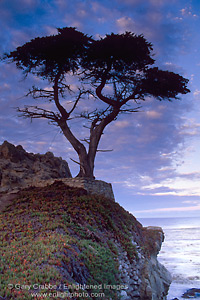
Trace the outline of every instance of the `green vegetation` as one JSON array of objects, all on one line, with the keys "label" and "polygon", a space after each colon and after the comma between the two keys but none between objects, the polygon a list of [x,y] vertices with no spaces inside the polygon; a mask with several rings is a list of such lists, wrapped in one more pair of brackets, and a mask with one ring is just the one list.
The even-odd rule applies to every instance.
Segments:
[{"label": "green vegetation", "polygon": [[[40,285],[49,284],[59,287],[59,292],[74,292],[72,287],[67,290],[66,286],[78,283],[92,286],[101,284],[112,285],[120,284],[118,276],[118,265],[117,260],[118,250],[115,241],[126,251],[130,260],[138,256],[136,250],[131,243],[130,237],[134,230],[136,221],[134,217],[120,207],[117,203],[99,196],[86,195],[86,191],[82,189],[67,188],[63,183],[57,182],[50,186],[42,188],[31,188],[21,191],[10,207],[1,213],[0,226],[1,235],[0,242],[0,268],[1,296],[7,299],[39,299],[32,296],[32,292],[58,292],[55,288],[50,290]],[[89,296],[92,292],[104,292],[106,298],[118,299],[116,290],[102,288],[98,291],[93,288],[87,289],[88,297],[78,297],[78,299],[94,299]],[[34,284],[40,286],[36,291]],[[29,285],[30,289],[22,287]],[[95,299],[102,299],[102,297],[95,297]],[[52,299],[50,296],[44,299]]]},{"label": "green vegetation", "polygon": [[[118,265],[113,254],[109,248],[105,247],[105,245],[101,245],[98,243],[89,240],[82,240],[80,244],[82,251],[81,256],[85,262],[86,266],[90,272],[90,276],[88,282],[91,285],[95,285],[99,286],[103,283],[107,285],[116,285],[120,283],[117,280],[118,269]],[[108,298],[112,297],[112,299],[117,299],[117,295],[115,290],[105,290],[105,296]],[[91,290],[94,292],[96,290]]]}]

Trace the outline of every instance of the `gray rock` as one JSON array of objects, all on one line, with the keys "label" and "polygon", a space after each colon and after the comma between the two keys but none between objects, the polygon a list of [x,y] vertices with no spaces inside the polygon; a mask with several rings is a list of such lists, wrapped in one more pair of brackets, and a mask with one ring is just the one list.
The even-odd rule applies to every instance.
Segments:
[{"label": "gray rock", "polygon": [[188,289],[182,296],[182,298],[199,298],[200,296],[200,289],[198,288],[190,288],[192,289]]},{"label": "gray rock", "polygon": [[159,263],[157,259],[157,255],[159,252],[161,248],[162,243],[164,240],[164,234],[161,227],[148,227],[147,230],[147,234],[149,234],[149,242],[147,238],[147,243],[149,247],[150,255],[150,257],[145,267],[146,279],[148,283],[146,287],[146,294],[150,297],[149,299],[158,300],[162,299],[165,300],[167,299],[167,295],[169,287],[172,281],[172,279],[171,275],[167,269],[161,264]]},{"label": "gray rock", "polygon": [[128,298],[127,293],[125,290],[122,290],[120,294],[122,300],[126,300]]},{"label": "gray rock", "polygon": [[136,297],[140,297],[140,294],[138,290],[134,290],[131,294],[131,296],[135,298]]},{"label": "gray rock", "polygon": [[136,280],[134,280],[130,279],[129,282],[130,285],[134,286],[139,285],[138,281]]},{"label": "gray rock", "polygon": [[25,188],[23,187],[34,185],[43,180],[61,178],[72,178],[67,162],[58,157],[54,157],[53,153],[49,152],[43,155],[41,154],[34,154],[26,152],[21,145],[15,146],[5,140],[4,142],[0,147],[0,192],[10,191],[16,188]]},{"label": "gray rock", "polygon": [[[120,278],[123,284],[128,284],[127,292],[127,296],[126,300],[131,299],[144,300],[166,300],[167,295],[170,284],[172,279],[170,274],[163,265],[160,264],[157,259],[157,255],[161,248],[162,243],[164,239],[164,234],[162,228],[154,227],[147,228],[143,228],[143,237],[142,244],[137,239],[137,244],[136,248],[137,254],[137,259],[129,261],[126,251],[119,251],[120,258],[119,261],[119,270],[121,274]],[[132,242],[136,241],[136,236],[133,234]],[[145,246],[145,251],[142,250],[144,244]]]}]

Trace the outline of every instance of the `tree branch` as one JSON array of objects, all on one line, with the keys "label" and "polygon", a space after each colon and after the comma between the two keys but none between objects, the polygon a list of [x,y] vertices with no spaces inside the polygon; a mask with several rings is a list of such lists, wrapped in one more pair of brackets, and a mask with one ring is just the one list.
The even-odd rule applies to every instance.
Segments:
[{"label": "tree branch", "polygon": [[32,90],[30,89],[28,93],[25,96],[27,97],[31,95],[34,98],[32,99],[47,98],[53,100],[54,93],[53,91],[43,90],[45,89],[40,89],[34,86],[33,85]]},{"label": "tree branch", "polygon": [[103,95],[102,96],[102,91],[105,85],[106,84],[102,82],[96,89],[96,93],[100,100],[101,100],[105,103],[109,105],[114,106],[116,105],[116,101],[107,97]]},{"label": "tree branch", "polygon": [[72,108],[69,112],[69,115],[71,115],[71,114],[75,109],[78,103],[82,96],[82,95],[87,94],[92,94],[90,95],[94,96],[92,92],[89,90],[83,90],[85,89],[81,90],[79,87],[79,94],[77,98],[74,103],[73,107]]},{"label": "tree branch", "polygon": [[82,165],[80,163],[71,158],[70,158],[73,162],[79,164],[77,165]]},{"label": "tree branch", "polygon": [[97,152],[112,152],[113,150],[114,149],[108,150],[99,150],[98,148]]},{"label": "tree branch", "polygon": [[105,86],[108,79],[107,77],[110,70],[111,70],[111,66],[109,66],[102,77],[101,83],[100,84],[96,89],[96,94],[100,100],[101,100],[111,106],[115,106],[116,105],[116,101],[107,97],[103,95],[102,96],[102,91]]},{"label": "tree branch", "polygon": [[143,106],[138,106],[138,107],[131,109],[132,108],[128,109],[120,109],[120,112],[118,113],[128,113],[139,112],[139,111],[142,107]]},{"label": "tree branch", "polygon": [[83,138],[85,139],[80,139],[80,141],[86,142],[88,145],[90,141],[89,138]]},{"label": "tree branch", "polygon": [[[36,106],[26,106],[23,108],[16,107],[17,112],[20,112],[22,117],[34,119],[39,118],[44,118],[49,119],[57,123],[58,121],[61,117],[59,114],[55,114],[54,112],[41,108],[40,108]],[[30,110],[31,109],[33,110]]]},{"label": "tree branch", "polygon": [[58,88],[58,83],[60,76],[60,74],[56,74],[58,75],[56,76],[53,88],[54,92],[54,101],[56,105],[57,108],[61,114],[61,115],[64,120],[68,120],[69,116],[69,114],[61,104],[60,105],[58,94],[59,86]]}]

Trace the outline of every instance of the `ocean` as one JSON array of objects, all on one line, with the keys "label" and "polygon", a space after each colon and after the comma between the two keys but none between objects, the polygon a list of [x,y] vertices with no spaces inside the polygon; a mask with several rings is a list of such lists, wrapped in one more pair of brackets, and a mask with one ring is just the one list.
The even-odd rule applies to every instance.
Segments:
[{"label": "ocean", "polygon": [[144,226],[158,226],[162,227],[165,234],[165,240],[163,244],[160,252],[158,256],[158,260],[169,270],[172,276],[173,280],[169,290],[168,297],[167,299],[170,300],[177,298],[180,300],[185,298],[181,297],[186,290],[193,288],[200,288],[200,218],[195,217],[193,218],[183,218],[138,218],[138,221]]}]

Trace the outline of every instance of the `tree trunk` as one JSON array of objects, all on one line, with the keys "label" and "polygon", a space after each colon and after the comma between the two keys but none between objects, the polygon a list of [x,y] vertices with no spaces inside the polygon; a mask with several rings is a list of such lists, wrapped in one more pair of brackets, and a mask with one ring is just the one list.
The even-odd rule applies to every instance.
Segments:
[{"label": "tree trunk", "polygon": [[54,86],[55,95],[55,99],[56,105],[60,112],[61,112],[62,118],[57,121],[58,125],[61,129],[64,135],[71,144],[78,155],[79,159],[80,170],[77,177],[83,177],[87,178],[94,179],[94,163],[97,151],[98,145],[104,129],[110,122],[114,120],[120,111],[119,107],[114,108],[106,117],[102,119],[100,123],[96,126],[91,127],[90,132],[90,139],[88,153],[84,144],[79,141],[74,135],[67,124],[68,116],[67,112],[63,108],[60,104],[57,97],[57,92]]},{"label": "tree trunk", "polygon": [[91,162],[91,160],[88,155],[89,154],[85,155],[87,156],[79,154],[80,168],[80,170],[77,176],[75,177],[83,177],[93,179],[95,179],[94,175],[93,171],[94,173],[94,162]]},{"label": "tree trunk", "polygon": [[82,177],[94,179],[95,178],[93,173],[94,171],[94,159],[91,160],[89,154],[87,154],[87,151],[85,147],[74,135],[70,129],[67,123],[67,121],[70,115],[59,102],[58,93],[58,82],[60,74],[57,75],[54,85],[54,99],[56,106],[61,114],[62,118],[61,118],[57,121],[58,125],[61,129],[64,135],[71,144],[77,153],[79,157],[79,160],[80,170],[77,176],[78,177]]},{"label": "tree trunk", "polygon": [[93,179],[95,178],[93,173],[94,171],[94,159],[91,159],[91,157],[88,153],[87,155],[87,151],[84,145],[77,139],[75,137],[73,134],[65,121],[64,122],[60,120],[58,123],[58,124],[62,130],[62,131],[64,135],[68,140],[71,144],[76,152],[77,152],[79,159],[80,170],[77,176],[78,177],[83,177]]},{"label": "tree trunk", "polygon": [[88,153],[87,152],[84,146],[83,145],[84,151],[78,152],[80,164],[80,171],[77,177],[85,177],[93,179],[95,179],[94,174],[94,163],[97,152],[97,150],[101,136],[102,136],[104,128],[112,121],[113,121],[118,114],[119,112],[119,108],[116,108],[106,117],[101,121],[99,125],[98,125],[90,131],[90,139]]}]

